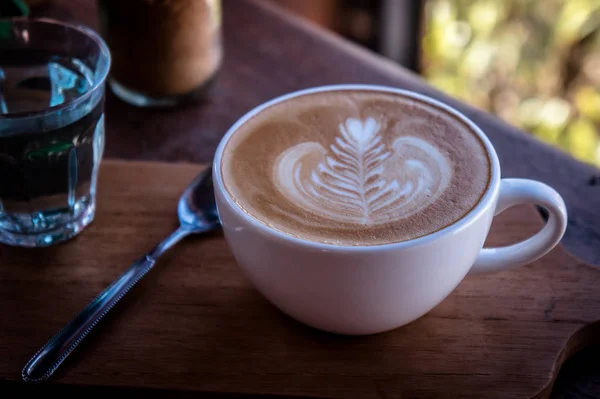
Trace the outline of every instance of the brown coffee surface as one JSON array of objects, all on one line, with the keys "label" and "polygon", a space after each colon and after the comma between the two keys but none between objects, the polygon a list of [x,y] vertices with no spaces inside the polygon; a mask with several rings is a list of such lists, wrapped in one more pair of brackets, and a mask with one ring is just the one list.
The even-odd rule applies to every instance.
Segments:
[{"label": "brown coffee surface", "polygon": [[235,202],[248,214],[264,224],[282,232],[307,240],[338,245],[377,245],[405,241],[430,234],[458,221],[478,203],[489,184],[491,164],[484,144],[467,124],[444,110],[421,101],[397,94],[365,90],[341,90],[303,95],[271,106],[252,117],[233,134],[225,146],[221,162],[222,176],[226,189]]}]

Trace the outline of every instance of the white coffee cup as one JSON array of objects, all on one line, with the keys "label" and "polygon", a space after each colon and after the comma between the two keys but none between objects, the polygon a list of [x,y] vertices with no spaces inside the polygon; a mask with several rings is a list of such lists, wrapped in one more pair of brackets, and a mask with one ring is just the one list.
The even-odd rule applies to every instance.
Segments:
[{"label": "white coffee cup", "polygon": [[[214,189],[219,215],[226,240],[240,268],[260,293],[285,313],[303,323],[329,332],[354,335],[379,333],[404,325],[424,315],[446,298],[467,275],[495,272],[528,264],[544,255],[557,245],[566,230],[567,212],[563,199],[554,189],[538,181],[522,179],[502,179],[498,157],[490,141],[476,125],[453,108],[417,93],[386,87],[366,85],[340,85],[313,88],[292,93],[276,98],[250,111],[234,124],[224,136],[216,152],[213,168]],[[326,244],[301,239],[273,229],[244,212],[232,199],[225,188],[221,172],[221,160],[225,144],[247,120],[271,105],[305,94],[321,92],[359,89],[376,90],[415,98],[443,109],[461,119],[481,137],[491,159],[491,181],[480,202],[463,218],[451,225],[426,236],[402,242],[371,246],[346,246]],[[549,214],[548,221],[542,230],[525,241],[502,248],[483,248],[493,217],[508,208],[520,204],[534,204],[545,208]]]}]

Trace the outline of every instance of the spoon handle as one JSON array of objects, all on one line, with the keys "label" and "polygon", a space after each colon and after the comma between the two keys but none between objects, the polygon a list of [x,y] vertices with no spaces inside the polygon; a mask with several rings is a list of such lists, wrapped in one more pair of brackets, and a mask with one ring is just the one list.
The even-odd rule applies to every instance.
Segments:
[{"label": "spoon handle", "polygon": [[49,378],[60,365],[71,353],[100,320],[114,307],[136,283],[142,279],[154,265],[157,259],[168,249],[189,234],[189,230],[181,227],[164,240],[153,250],[142,257],[134,263],[119,277],[114,281],[85,308],[42,347],[28,362],[22,370],[22,379],[27,382],[40,382]]}]

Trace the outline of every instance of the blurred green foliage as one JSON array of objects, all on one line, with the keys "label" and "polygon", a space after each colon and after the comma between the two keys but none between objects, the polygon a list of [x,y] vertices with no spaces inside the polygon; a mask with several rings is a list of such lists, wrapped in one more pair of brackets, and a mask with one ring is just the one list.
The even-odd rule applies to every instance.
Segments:
[{"label": "blurred green foliage", "polygon": [[426,18],[422,57],[422,73],[429,82],[440,89],[483,109],[490,111],[510,123],[530,132],[540,139],[564,149],[580,160],[600,166],[600,0],[428,0],[425,7]]}]

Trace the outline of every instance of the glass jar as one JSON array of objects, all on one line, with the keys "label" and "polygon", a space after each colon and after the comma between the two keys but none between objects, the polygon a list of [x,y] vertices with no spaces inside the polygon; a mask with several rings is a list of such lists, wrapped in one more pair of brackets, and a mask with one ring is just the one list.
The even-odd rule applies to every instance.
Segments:
[{"label": "glass jar", "polygon": [[114,93],[127,102],[139,106],[172,106],[201,97],[214,78],[221,63],[223,52],[221,38],[221,0],[99,0],[100,22],[102,34],[110,49],[113,62],[109,83]]}]

